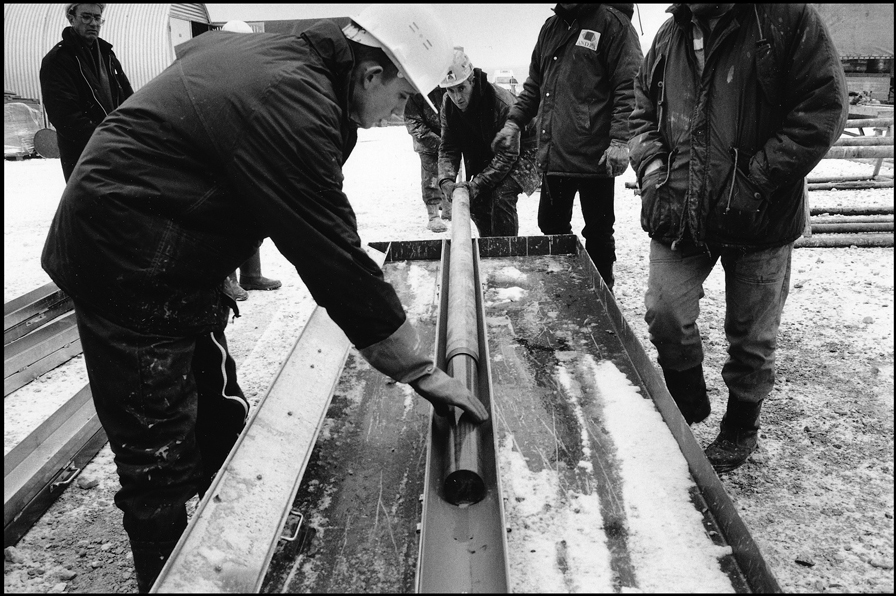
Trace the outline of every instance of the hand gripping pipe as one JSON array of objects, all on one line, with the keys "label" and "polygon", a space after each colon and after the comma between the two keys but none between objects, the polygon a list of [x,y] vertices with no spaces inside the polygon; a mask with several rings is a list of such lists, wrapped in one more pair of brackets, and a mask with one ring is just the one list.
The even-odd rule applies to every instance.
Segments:
[{"label": "hand gripping pipe", "polygon": [[[475,282],[470,219],[470,197],[466,188],[456,188],[452,196],[452,229],[450,253],[447,324],[445,351],[448,374],[464,382],[466,387],[479,399],[479,354]],[[482,438],[479,426],[464,415],[452,419],[448,433],[448,445],[443,488],[446,500],[455,505],[464,506],[478,503],[487,495],[482,470]]]}]

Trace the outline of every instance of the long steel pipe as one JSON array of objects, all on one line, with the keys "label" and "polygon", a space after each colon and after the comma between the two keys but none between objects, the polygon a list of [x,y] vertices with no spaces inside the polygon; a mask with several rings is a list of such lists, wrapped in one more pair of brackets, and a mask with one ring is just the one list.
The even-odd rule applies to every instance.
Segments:
[{"label": "long steel pipe", "polygon": [[[449,374],[465,383],[466,387],[479,399],[479,387],[478,370],[480,357],[479,350],[475,283],[470,218],[470,200],[468,191],[462,187],[455,190],[452,196],[452,230],[450,252],[447,325],[445,352],[445,358]],[[486,487],[483,480],[482,463],[481,434],[477,425],[465,415],[451,420],[449,427],[446,472],[443,484],[444,498],[454,505],[463,506],[479,503],[486,495]]]}]

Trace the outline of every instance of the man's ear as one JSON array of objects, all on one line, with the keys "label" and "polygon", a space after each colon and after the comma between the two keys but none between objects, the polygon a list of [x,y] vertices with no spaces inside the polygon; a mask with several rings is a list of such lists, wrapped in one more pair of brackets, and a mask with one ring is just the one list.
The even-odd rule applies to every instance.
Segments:
[{"label": "man's ear", "polygon": [[362,81],[364,88],[368,88],[373,81],[377,76],[381,76],[384,71],[383,67],[374,62],[370,61],[361,65]]}]

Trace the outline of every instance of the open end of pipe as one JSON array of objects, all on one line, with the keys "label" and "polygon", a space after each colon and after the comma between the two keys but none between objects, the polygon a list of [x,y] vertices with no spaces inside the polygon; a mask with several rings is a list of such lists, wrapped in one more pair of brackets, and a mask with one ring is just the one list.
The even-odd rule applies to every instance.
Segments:
[{"label": "open end of pipe", "polygon": [[486,487],[482,478],[474,472],[469,470],[457,470],[446,477],[444,484],[444,490],[445,500],[454,505],[461,506],[465,506],[475,504],[484,499],[487,493]]}]

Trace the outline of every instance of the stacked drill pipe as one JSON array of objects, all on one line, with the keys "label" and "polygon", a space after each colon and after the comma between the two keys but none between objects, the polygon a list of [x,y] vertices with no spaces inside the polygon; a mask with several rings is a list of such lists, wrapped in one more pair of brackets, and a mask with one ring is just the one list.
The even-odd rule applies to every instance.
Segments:
[{"label": "stacked drill pipe", "polygon": [[[462,382],[479,399],[479,360],[478,323],[471,230],[469,193],[465,187],[458,187],[452,195],[452,230],[450,252],[447,325],[445,351],[448,374]],[[478,426],[466,415],[451,418],[448,431],[448,446],[443,487],[445,499],[454,505],[465,506],[477,503],[485,497],[486,489],[482,473],[481,434]]]},{"label": "stacked drill pipe", "polygon": [[[892,136],[874,136],[860,135],[860,136],[840,138],[826,154],[824,159],[869,159],[894,158]],[[847,121],[847,128],[862,128],[866,127],[885,128],[891,128],[893,124],[893,118],[878,118]]]}]

